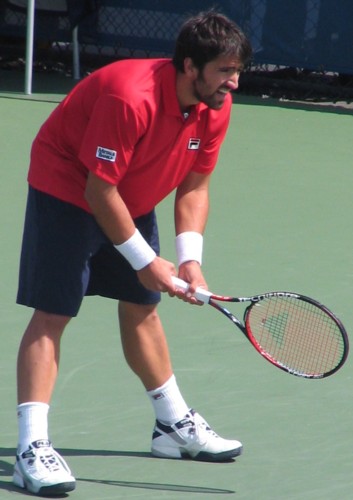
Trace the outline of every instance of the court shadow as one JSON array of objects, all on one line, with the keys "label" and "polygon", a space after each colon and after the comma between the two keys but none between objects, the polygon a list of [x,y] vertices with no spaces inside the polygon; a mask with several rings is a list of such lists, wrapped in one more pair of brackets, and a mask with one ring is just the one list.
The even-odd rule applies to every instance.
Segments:
[{"label": "court shadow", "polygon": [[217,488],[212,488],[200,486],[190,486],[178,484],[153,483],[141,482],[122,481],[116,480],[95,480],[84,478],[77,478],[78,481],[85,482],[107,485],[128,488],[133,488],[153,490],[166,491],[170,491],[186,493],[216,494],[233,494],[236,492],[232,490],[221,489]]},{"label": "court shadow", "polygon": [[[149,452],[144,452],[105,450],[83,449],[78,449],[56,448],[62,455],[67,457],[84,456],[107,456],[126,457],[149,458],[154,458]],[[8,470],[12,469],[16,453],[16,448],[0,448],[0,476],[7,475]],[[13,461],[10,463],[4,462],[2,459],[7,457],[11,458]]]},{"label": "court shadow", "polygon": [[[10,493],[17,493],[21,492],[21,495],[34,498],[38,498],[38,496],[24,490],[15,486],[11,481],[5,482],[7,481],[0,481],[0,498],[1,496],[1,491],[6,491]],[[60,495],[50,496],[45,496],[41,495],[41,498],[62,499],[66,499],[70,496],[67,494],[64,494]]]},{"label": "court shadow", "polygon": [[[116,457],[133,458],[140,458],[156,460],[164,460],[160,458],[157,459],[149,452],[124,451],[114,450],[103,450],[81,449],[74,449],[56,448],[64,457],[77,456],[100,456],[107,457],[112,456]],[[236,461],[234,458],[229,458],[231,459],[221,462],[213,462],[213,466],[221,465],[225,463],[232,463]],[[184,461],[193,460],[190,458],[183,458]],[[0,458],[1,456],[1,448],[0,450]]]},{"label": "court shadow", "polygon": [[[190,486],[179,484],[151,483],[146,482],[111,480],[105,480],[82,478],[76,477],[77,481],[89,483],[103,484],[115,487],[126,488],[132,488],[161,491],[171,491],[187,493],[216,494],[234,494],[236,491],[216,488],[211,488],[200,486]],[[94,456],[99,457],[123,457],[151,459],[156,460],[149,452],[122,451],[108,450],[78,449],[71,449],[61,448],[57,450],[65,457],[90,457]],[[15,448],[0,448],[0,477],[12,476],[14,459],[16,452]],[[1,496],[1,491],[17,492],[20,490],[12,484],[11,481],[0,481],[0,498]],[[70,495],[64,494],[55,498],[66,498]],[[29,493],[23,492],[27,496],[34,496]],[[230,462],[235,462],[233,458]]]},{"label": "court shadow", "polygon": [[352,100],[348,102],[336,103],[329,100],[320,102],[311,101],[289,100],[272,97],[268,97],[264,98],[260,96],[253,95],[237,94],[236,91],[233,95],[233,104],[262,106],[267,107],[278,107],[288,109],[293,109],[318,112],[327,113],[331,113],[343,115],[353,115],[353,109]]},{"label": "court shadow", "polygon": [[[8,477],[12,478],[14,461],[16,450],[11,448],[0,448],[0,477]],[[0,499],[1,497],[1,491],[5,491],[13,493],[21,491],[22,495],[30,497],[38,497],[30,493],[15,486],[12,482],[12,480],[6,481],[0,480]],[[42,498],[52,498],[63,499],[68,498],[68,494],[66,494],[48,497],[42,496]],[[5,457],[9,457],[9,461],[2,459]]]},{"label": "court shadow", "polygon": [[[16,450],[14,449],[6,449],[6,452],[3,451],[5,450],[0,448],[0,477],[9,476],[11,476],[13,471],[13,467],[14,463]],[[4,460],[4,457],[10,457],[9,461]],[[1,490],[1,485],[0,488]]]},{"label": "court shadow", "polygon": [[[89,457],[96,456],[111,457],[140,458],[157,460],[150,452],[126,451],[116,450],[79,449],[62,448],[56,448],[59,453],[66,457],[88,456]],[[8,475],[9,471],[12,471],[14,461],[16,453],[16,448],[0,448],[0,476]],[[13,461],[7,462],[1,459],[8,457]],[[236,461],[233,458],[225,461],[229,463]],[[216,461],[213,465],[219,465]],[[220,464],[225,463],[225,462],[221,462]]]}]

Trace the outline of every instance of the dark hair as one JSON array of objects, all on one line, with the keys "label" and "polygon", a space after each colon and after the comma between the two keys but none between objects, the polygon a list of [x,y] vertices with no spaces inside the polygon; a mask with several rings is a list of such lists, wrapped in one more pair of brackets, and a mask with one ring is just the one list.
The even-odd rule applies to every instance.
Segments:
[{"label": "dark hair", "polygon": [[190,57],[197,68],[202,71],[205,64],[215,59],[221,55],[234,55],[243,66],[250,60],[252,53],[250,42],[237,24],[222,14],[212,11],[202,12],[196,16],[191,18],[184,23],[177,38],[173,60],[173,64],[179,72],[184,72],[184,62],[185,58]]}]

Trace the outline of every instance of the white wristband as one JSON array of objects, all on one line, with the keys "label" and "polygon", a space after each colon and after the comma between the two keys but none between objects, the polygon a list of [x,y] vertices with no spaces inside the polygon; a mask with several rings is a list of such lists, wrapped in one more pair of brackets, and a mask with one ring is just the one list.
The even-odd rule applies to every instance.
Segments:
[{"label": "white wristband", "polygon": [[134,234],[126,241],[123,243],[118,245],[114,245],[117,250],[123,255],[130,264],[134,270],[138,271],[145,267],[149,264],[155,259],[156,255],[154,251],[146,241],[141,234],[137,228]]},{"label": "white wristband", "polygon": [[203,240],[202,234],[192,231],[189,231],[178,234],[176,238],[176,251],[177,255],[178,265],[179,266],[185,262],[190,261],[197,261],[201,266],[202,262]]}]

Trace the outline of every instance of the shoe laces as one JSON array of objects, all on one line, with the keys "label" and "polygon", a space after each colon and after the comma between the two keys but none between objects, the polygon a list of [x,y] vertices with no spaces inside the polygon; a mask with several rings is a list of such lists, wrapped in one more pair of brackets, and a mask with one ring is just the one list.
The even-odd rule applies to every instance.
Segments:
[{"label": "shoe laces", "polygon": [[46,449],[42,449],[42,453],[38,454],[41,462],[49,471],[50,472],[55,472],[59,470],[60,470],[60,464],[58,460],[57,459],[55,452],[52,448],[44,448]]},{"label": "shoe laces", "polygon": [[199,414],[195,412],[192,419],[193,425],[190,429],[190,434],[194,434],[196,439],[197,439],[201,442],[206,442],[209,438],[211,436],[215,438],[219,437],[211,428],[207,422]]},{"label": "shoe laces", "polygon": [[55,451],[49,443],[49,446],[37,446],[38,441],[32,444],[27,451],[26,451],[21,455],[23,458],[28,460],[27,464],[31,467],[35,466],[36,460],[39,460],[42,466],[44,466],[50,473],[55,472],[60,470],[60,463],[58,459],[57,455]]}]

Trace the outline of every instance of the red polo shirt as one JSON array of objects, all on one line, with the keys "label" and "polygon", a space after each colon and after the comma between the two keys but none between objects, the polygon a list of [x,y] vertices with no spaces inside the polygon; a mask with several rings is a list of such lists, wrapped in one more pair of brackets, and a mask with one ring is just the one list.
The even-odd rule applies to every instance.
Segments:
[{"label": "red polo shirt", "polygon": [[220,111],[211,110],[202,103],[193,107],[187,119],[183,117],[177,99],[175,85],[176,71],[169,59],[121,60],[92,73],[78,84],[52,113],[40,130],[32,146],[31,159],[28,181],[35,188],[90,211],[84,197],[85,185],[89,169],[108,183],[116,185],[133,218],[149,212],[182,181],[190,171],[209,174],[215,167],[221,143],[228,127],[231,105],[231,95],[227,96],[224,106]]}]

